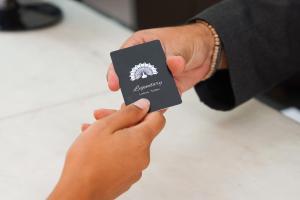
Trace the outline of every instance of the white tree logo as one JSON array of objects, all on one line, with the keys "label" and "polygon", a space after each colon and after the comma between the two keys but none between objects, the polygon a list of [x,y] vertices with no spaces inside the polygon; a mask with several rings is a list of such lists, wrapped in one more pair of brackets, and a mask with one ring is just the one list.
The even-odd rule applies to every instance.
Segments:
[{"label": "white tree logo", "polygon": [[137,80],[141,78],[144,79],[150,76],[158,74],[157,70],[154,66],[149,63],[147,63],[143,62],[145,63],[141,63],[137,65],[136,65],[131,69],[130,76],[129,76],[131,81],[133,81]]}]

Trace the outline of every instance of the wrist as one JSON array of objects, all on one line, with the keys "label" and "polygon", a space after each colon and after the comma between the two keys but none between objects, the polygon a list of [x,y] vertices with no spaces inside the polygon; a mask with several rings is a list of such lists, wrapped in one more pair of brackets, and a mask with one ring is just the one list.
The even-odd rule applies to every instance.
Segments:
[{"label": "wrist", "polygon": [[227,61],[226,57],[221,40],[218,33],[216,32],[215,28],[206,22],[201,20],[196,23],[202,25],[202,28],[206,30],[207,39],[208,38],[210,38],[209,42],[208,51],[209,53],[207,57],[207,63],[206,67],[208,67],[207,73],[206,74],[202,80],[203,81],[207,80],[215,74],[217,70],[226,69],[227,69]]},{"label": "wrist", "polygon": [[47,200],[71,200],[75,199],[88,200],[93,199],[93,193],[88,185],[83,183],[81,180],[72,180],[67,178],[63,176],[56,186],[52,193],[50,194]]},{"label": "wrist", "polygon": [[199,27],[197,27],[201,32],[200,38],[198,34],[198,38],[203,42],[203,49],[197,49],[198,51],[203,53],[205,57],[203,64],[205,64],[201,67],[205,67],[207,70],[207,72],[209,72],[211,64],[212,64],[212,59],[214,52],[215,43],[215,39],[213,34],[209,27],[200,21],[194,24]]}]

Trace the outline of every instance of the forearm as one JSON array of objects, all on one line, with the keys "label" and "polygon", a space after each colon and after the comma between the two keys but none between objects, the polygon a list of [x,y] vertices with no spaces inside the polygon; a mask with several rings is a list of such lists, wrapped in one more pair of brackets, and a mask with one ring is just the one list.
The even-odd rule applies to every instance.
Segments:
[{"label": "forearm", "polygon": [[[263,92],[269,89],[298,71],[300,63],[296,55],[300,50],[299,41],[300,28],[297,22],[300,17],[300,2],[295,0],[275,1],[259,0],[254,2],[247,0],[226,0],[221,3],[197,15],[193,20],[204,20],[211,24],[217,31],[223,43],[228,65],[229,72],[227,78],[222,75],[223,82],[226,78],[230,83],[227,88],[232,88],[233,99],[231,107],[227,105],[225,110],[230,109]],[[208,83],[202,83],[197,86],[197,91],[201,90],[203,85],[207,88],[212,87],[216,87],[219,85],[214,82],[215,86],[204,85]],[[219,99],[218,103],[222,103],[223,99]],[[220,81],[220,88],[224,84]],[[201,95],[206,94],[202,90]],[[213,82],[210,80],[209,84]]]},{"label": "forearm", "polygon": [[64,181],[59,181],[55,188],[48,198],[48,200],[71,200],[78,199],[85,200],[89,200],[93,199],[92,196],[90,189],[91,186],[83,185],[79,180],[75,181],[68,180],[70,181],[62,180]]}]

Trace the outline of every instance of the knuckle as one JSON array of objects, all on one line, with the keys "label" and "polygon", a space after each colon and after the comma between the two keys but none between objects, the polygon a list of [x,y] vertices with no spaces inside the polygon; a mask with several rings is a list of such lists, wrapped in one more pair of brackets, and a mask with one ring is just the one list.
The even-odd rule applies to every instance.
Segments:
[{"label": "knuckle", "polygon": [[93,114],[94,118],[98,118],[99,114],[100,116],[100,111],[99,110],[95,110]]},{"label": "knuckle", "polygon": [[133,184],[137,182],[142,178],[143,174],[142,172],[137,172],[137,174],[133,175],[130,179],[131,184]]},{"label": "knuckle", "polygon": [[112,126],[111,125],[111,120],[110,120],[106,119],[108,120],[102,120],[99,124],[104,128]]},{"label": "knuckle", "polygon": [[[157,112],[156,114],[155,112],[155,119],[157,120],[156,124],[157,124],[156,128],[157,126],[157,129],[161,129],[165,126],[166,122],[166,118],[164,116],[161,112]],[[153,132],[158,130],[152,130]]]},{"label": "knuckle", "polygon": [[147,169],[150,163],[150,159],[148,155],[147,157],[143,157],[139,159],[139,160],[136,164],[137,171],[142,171],[146,169],[146,167]]},{"label": "knuckle", "polygon": [[140,36],[144,34],[145,32],[145,30],[140,30],[136,31],[133,35],[134,36]]},{"label": "knuckle", "polygon": [[124,188],[122,191],[122,193],[124,193],[128,191],[129,191],[132,186],[133,182],[131,185],[128,185],[125,187]]},{"label": "knuckle", "polygon": [[145,141],[144,142],[148,144],[152,141],[152,137],[153,133],[155,133],[156,132],[153,127],[152,127],[148,124],[144,124],[144,132],[145,130],[144,134],[141,134],[141,140]]},{"label": "knuckle", "polygon": [[147,155],[143,157],[142,162],[141,160],[140,166],[143,171],[145,169],[149,166],[150,162],[150,156],[148,152]]},{"label": "knuckle", "polygon": [[112,128],[113,123],[114,123],[112,119],[108,118],[104,119],[103,119],[96,122],[98,124],[97,128],[101,130],[106,130],[110,128],[111,126]]},{"label": "knuckle", "polygon": [[162,126],[163,127],[164,127],[166,123],[166,119],[162,113],[160,113],[158,114],[158,118],[160,122],[160,123]]},{"label": "knuckle", "polygon": [[135,176],[133,181],[136,182],[138,182],[142,177],[142,172],[139,173]]}]

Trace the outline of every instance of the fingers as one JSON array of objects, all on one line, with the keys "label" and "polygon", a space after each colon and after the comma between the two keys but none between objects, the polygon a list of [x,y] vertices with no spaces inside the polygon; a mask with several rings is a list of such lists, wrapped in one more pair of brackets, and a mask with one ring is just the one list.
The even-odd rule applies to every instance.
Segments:
[{"label": "fingers", "polygon": [[160,38],[156,35],[152,33],[152,32],[148,30],[148,31],[141,30],[136,32],[130,37],[122,44],[121,48],[126,48],[137,45],[141,44],[155,40],[159,40]]},{"label": "fingers", "polygon": [[99,120],[112,114],[118,111],[114,110],[115,109],[100,109],[95,111],[94,112],[94,118],[97,120]]},{"label": "fingers", "polygon": [[150,101],[146,99],[140,99],[134,103],[121,109],[121,110],[103,119],[100,123],[104,123],[104,124],[109,131],[109,132],[113,133],[118,130],[130,127],[138,123],[146,116],[148,111],[150,107]]},{"label": "fingers", "polygon": [[[118,91],[120,87],[119,84],[119,80],[117,75],[112,64],[110,64],[108,70],[107,74],[107,78],[108,86],[111,91]],[[133,36],[126,40],[125,43],[121,46],[121,50],[123,48],[125,48],[139,44],[143,43],[142,42],[142,40],[140,41],[134,37]]]},{"label": "fingers", "polygon": [[140,44],[144,43],[143,39],[139,37],[137,37],[134,35],[132,36],[125,41],[120,48],[122,48],[120,49],[126,48]]},{"label": "fingers", "polygon": [[[116,73],[112,64],[110,64],[108,69],[107,76],[107,80],[109,89],[113,91],[118,91],[120,87],[119,84],[119,79]],[[141,39],[137,39],[134,37],[130,37],[121,47],[121,49],[130,47],[131,46],[137,45],[143,43],[143,40]]]},{"label": "fingers", "polygon": [[135,126],[129,129],[131,134],[134,134],[137,138],[138,136],[139,140],[144,141],[149,144],[151,144],[151,143],[156,136],[158,135],[165,125],[166,120],[165,119],[162,112],[155,112],[148,114],[142,122]]},{"label": "fingers", "polygon": [[[140,31],[139,31],[135,33],[124,42],[120,48],[122,48],[120,49],[126,48],[140,44],[151,41],[159,39],[158,37],[148,32]],[[108,70],[107,75],[108,86],[110,90],[115,91],[119,90],[120,86],[119,85],[119,80],[117,75],[114,69],[113,65],[110,65]]]},{"label": "fingers", "polygon": [[111,64],[108,69],[107,76],[107,80],[109,89],[113,91],[115,91],[119,90],[120,86],[119,85],[119,79],[116,73],[112,64]]},{"label": "fingers", "polygon": [[[94,112],[94,118],[97,120],[99,120],[112,114],[118,111],[111,109],[100,109],[95,111]],[[83,125],[82,123],[81,130],[83,132],[88,129],[91,125],[92,124],[85,123]]]}]

